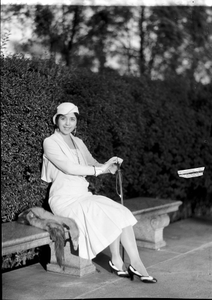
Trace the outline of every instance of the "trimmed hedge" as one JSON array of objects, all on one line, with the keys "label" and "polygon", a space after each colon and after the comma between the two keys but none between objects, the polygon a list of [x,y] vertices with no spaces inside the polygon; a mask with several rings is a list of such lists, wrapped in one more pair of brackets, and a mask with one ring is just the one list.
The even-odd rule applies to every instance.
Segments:
[{"label": "trimmed hedge", "polygon": [[[189,206],[190,211],[185,213],[183,217],[199,212],[200,206],[203,214],[211,210],[212,186],[212,171],[210,165],[212,158],[211,126],[212,98],[212,90],[211,85],[205,86],[197,85],[195,91],[191,90],[184,80],[179,79],[172,82],[153,82],[145,78],[139,78],[122,77],[113,73],[98,74],[92,73],[87,70],[71,70],[55,64],[50,60],[27,60],[19,56],[1,57],[2,128],[2,222],[14,220],[18,214],[26,208],[35,205],[47,207],[48,190],[49,186],[40,180],[40,174],[42,162],[42,145],[43,139],[53,133],[52,117],[55,113],[55,109],[61,102],[68,101],[75,103],[80,109],[80,119],[78,125],[78,136],[82,138],[95,157],[102,163],[114,155],[121,156],[125,160],[122,167],[123,177],[123,189],[125,199],[139,196],[148,196],[182,200],[184,204],[180,211]],[[106,195],[116,201],[120,199],[116,193],[116,177],[109,174],[99,178],[89,177],[90,187],[94,193]],[[203,177],[192,178],[188,180],[179,178],[177,174],[178,169],[197,167],[205,165],[206,169]]]}]

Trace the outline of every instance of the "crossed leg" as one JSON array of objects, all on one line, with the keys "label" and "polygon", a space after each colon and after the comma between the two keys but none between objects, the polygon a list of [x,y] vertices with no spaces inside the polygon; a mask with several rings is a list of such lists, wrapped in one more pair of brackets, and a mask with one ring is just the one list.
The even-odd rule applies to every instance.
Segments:
[{"label": "crossed leg", "polygon": [[119,249],[120,241],[126,251],[130,259],[130,264],[141,274],[145,276],[149,276],[149,275],[145,267],[140,258],[136,242],[134,231],[131,225],[123,229],[121,235],[109,246],[111,254],[111,259],[113,263],[117,268],[121,270],[125,270],[124,265],[124,263],[120,255],[120,247]]}]

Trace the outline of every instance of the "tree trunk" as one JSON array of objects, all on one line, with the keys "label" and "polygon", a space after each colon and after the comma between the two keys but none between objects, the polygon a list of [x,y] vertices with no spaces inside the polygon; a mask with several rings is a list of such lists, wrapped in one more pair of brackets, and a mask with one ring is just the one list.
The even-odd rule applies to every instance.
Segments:
[{"label": "tree trunk", "polygon": [[65,42],[66,41],[64,41],[62,53],[64,57],[65,63],[66,61],[66,66],[70,66],[72,61],[71,54],[73,47],[74,42],[74,38],[76,34],[78,27],[79,23],[79,19],[80,9],[78,6],[75,6],[74,11],[74,16],[72,26],[72,31],[71,36],[66,46]]},{"label": "tree trunk", "polygon": [[141,6],[141,12],[139,22],[139,31],[140,41],[139,58],[139,63],[140,75],[144,74],[146,70],[145,65],[145,60],[144,51],[145,47],[144,40],[145,34],[143,26],[145,19],[144,15],[145,11],[145,7],[143,6]]}]

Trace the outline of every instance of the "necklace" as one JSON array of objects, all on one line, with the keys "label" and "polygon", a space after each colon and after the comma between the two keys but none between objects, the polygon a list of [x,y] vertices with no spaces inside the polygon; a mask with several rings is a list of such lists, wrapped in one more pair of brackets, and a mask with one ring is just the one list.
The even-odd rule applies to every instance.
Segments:
[{"label": "necklace", "polygon": [[71,139],[75,149],[75,154],[77,157],[79,165],[80,163],[80,161],[77,148],[75,143],[73,139],[72,140],[72,136]]}]

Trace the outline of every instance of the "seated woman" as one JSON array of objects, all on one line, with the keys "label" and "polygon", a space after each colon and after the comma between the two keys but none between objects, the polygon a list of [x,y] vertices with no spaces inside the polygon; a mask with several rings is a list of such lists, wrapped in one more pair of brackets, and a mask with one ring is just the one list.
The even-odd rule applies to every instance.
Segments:
[{"label": "seated woman", "polygon": [[[109,246],[111,253],[111,260],[108,262],[112,273],[115,272],[118,276],[131,278],[131,281],[135,275],[143,282],[150,283],[154,283],[158,281],[149,275],[140,258],[135,238],[133,227],[137,221],[129,209],[118,203],[104,196],[94,195],[88,190],[89,183],[86,179],[87,175],[99,176],[110,172],[115,173],[117,167],[116,162],[121,163],[122,159],[117,157],[113,157],[104,164],[100,164],[94,159],[86,146],[81,139],[77,138],[74,134],[76,130],[77,122],[78,108],[73,103],[65,102],[57,106],[57,112],[53,118],[53,122],[56,128],[54,134],[44,140],[43,146],[44,150],[42,172],[41,179],[47,182],[52,182],[49,195],[49,204],[52,211],[55,215],[66,217],[74,219],[78,226],[79,230],[79,256],[83,258],[92,260],[96,255],[104,249]],[[126,251],[130,259],[130,265],[127,270],[119,252],[120,241]]]}]

